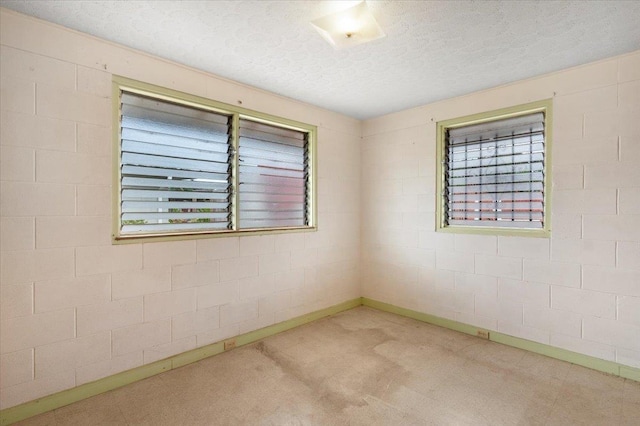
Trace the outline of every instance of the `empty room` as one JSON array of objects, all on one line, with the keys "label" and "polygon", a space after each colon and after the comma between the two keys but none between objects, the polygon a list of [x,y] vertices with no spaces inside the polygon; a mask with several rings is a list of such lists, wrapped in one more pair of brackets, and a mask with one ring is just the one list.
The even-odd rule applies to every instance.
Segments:
[{"label": "empty room", "polygon": [[639,425],[640,419],[640,1],[128,1],[0,0],[0,424],[43,425]]}]

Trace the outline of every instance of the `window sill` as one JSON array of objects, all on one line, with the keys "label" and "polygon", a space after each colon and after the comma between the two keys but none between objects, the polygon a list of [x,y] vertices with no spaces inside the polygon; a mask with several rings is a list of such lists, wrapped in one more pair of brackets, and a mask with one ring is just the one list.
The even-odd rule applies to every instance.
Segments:
[{"label": "window sill", "polygon": [[308,227],[286,228],[257,229],[235,230],[208,232],[163,234],[152,235],[148,234],[140,235],[112,235],[112,245],[158,242],[177,241],[217,238],[225,238],[246,236],[282,234],[290,233],[313,232],[317,232],[317,226]]},{"label": "window sill", "polygon": [[469,234],[493,236],[514,236],[536,238],[551,238],[551,229],[534,229],[512,228],[479,227],[461,226],[438,226],[435,231],[438,232],[460,234]]}]

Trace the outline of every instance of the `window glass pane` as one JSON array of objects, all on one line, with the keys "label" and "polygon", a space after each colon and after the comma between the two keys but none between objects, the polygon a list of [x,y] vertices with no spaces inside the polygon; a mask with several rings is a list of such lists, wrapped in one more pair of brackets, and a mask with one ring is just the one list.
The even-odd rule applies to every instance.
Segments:
[{"label": "window glass pane", "polygon": [[231,213],[230,116],[188,106],[181,105],[132,93],[123,92],[121,98],[121,154],[120,163],[121,203],[121,234],[148,234],[216,230],[225,230],[231,227],[230,219]]},{"label": "window glass pane", "polygon": [[525,115],[448,129],[446,133],[444,167],[445,171],[444,204],[445,224],[484,227],[544,229],[545,153],[544,112]]},{"label": "window glass pane", "polygon": [[240,119],[239,155],[239,229],[260,228],[299,227],[308,225],[308,200],[309,174],[308,133],[260,123],[246,119]]}]

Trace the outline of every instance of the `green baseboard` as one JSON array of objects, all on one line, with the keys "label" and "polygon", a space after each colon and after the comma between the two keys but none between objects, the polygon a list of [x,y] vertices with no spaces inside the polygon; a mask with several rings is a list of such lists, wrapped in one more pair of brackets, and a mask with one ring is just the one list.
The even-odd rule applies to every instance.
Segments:
[{"label": "green baseboard", "polygon": [[[5,426],[73,403],[144,379],[224,352],[224,342],[222,341],[185,352],[162,360],[113,375],[9,408],[0,411],[0,425]],[[357,298],[257,330],[236,336],[236,347],[248,344],[264,338],[355,307],[362,305],[362,298]]]},{"label": "green baseboard", "polygon": [[[640,382],[640,368],[636,368],[559,348],[489,330],[489,340],[495,342],[518,348],[582,366],[613,375]],[[363,297],[361,304],[380,310],[411,318],[424,322],[476,336],[479,331],[487,331],[478,327],[400,307],[386,303]]]},{"label": "green baseboard", "polygon": [[[63,391],[32,401],[0,411],[0,425],[4,426],[23,420],[126,385],[224,352],[224,340],[176,355],[169,358],[145,365]],[[257,330],[236,336],[236,346],[242,346],[325,317],[339,313],[362,305],[472,335],[477,336],[478,331],[487,331],[481,328],[363,297],[354,299]],[[572,363],[617,376],[640,382],[640,369],[628,366],[528,340],[490,331],[489,340]]]}]

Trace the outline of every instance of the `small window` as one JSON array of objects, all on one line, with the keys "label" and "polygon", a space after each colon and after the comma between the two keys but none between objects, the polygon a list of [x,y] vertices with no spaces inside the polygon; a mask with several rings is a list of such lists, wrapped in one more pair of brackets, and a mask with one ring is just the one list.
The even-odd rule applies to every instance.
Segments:
[{"label": "small window", "polygon": [[114,226],[114,239],[120,239],[221,234],[240,232],[303,230],[314,228],[313,153],[314,127],[260,114],[118,77],[114,79],[117,117],[117,174],[114,178],[117,198]]},{"label": "small window", "polygon": [[549,228],[547,202],[549,195],[549,169],[550,117],[551,105],[549,101],[546,101],[438,123],[439,181],[438,230],[462,231],[499,234],[519,234],[537,236],[548,236]]}]

